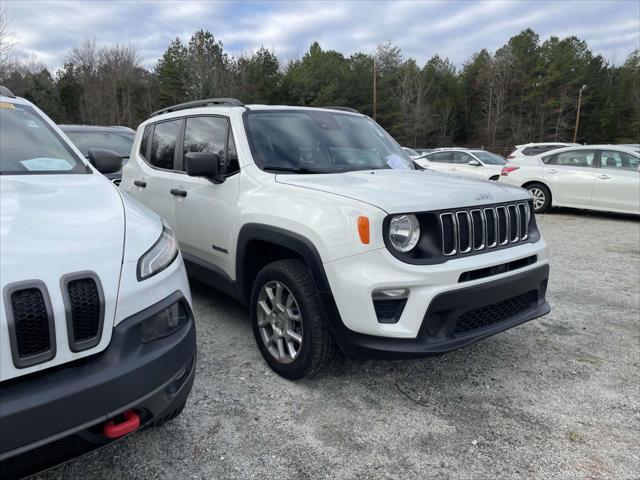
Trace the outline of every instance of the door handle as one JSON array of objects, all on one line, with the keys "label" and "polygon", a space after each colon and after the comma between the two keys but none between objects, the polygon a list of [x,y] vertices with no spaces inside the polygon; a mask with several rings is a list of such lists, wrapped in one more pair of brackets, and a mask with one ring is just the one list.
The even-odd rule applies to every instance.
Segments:
[{"label": "door handle", "polygon": [[187,196],[187,191],[173,188],[175,189],[171,189],[170,192],[172,195],[177,196],[183,197],[183,198]]},{"label": "door handle", "polygon": [[558,173],[558,170],[552,169],[547,169],[549,170],[545,170],[545,172],[550,174],[554,174]]},{"label": "door handle", "polygon": [[604,180],[610,179],[611,177],[605,174],[600,174],[602,175],[598,175],[597,178]]},{"label": "door handle", "polygon": [[145,188],[147,185],[148,184],[144,181],[140,180],[134,180],[133,184],[141,188]]}]

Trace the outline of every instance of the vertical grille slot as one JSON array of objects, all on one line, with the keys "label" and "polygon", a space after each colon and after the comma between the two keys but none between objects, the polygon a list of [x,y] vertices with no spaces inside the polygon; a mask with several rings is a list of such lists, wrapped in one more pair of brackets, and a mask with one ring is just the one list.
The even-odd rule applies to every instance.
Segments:
[{"label": "vertical grille slot", "polygon": [[521,240],[526,240],[528,237],[528,229],[530,218],[529,208],[528,204],[520,203],[522,204],[518,204],[518,209],[520,216],[519,215],[520,227],[520,236]]},{"label": "vertical grille slot", "polygon": [[509,242],[508,221],[508,215],[507,210],[504,206],[500,206],[495,209],[497,216],[497,239],[499,245],[505,245]]},{"label": "vertical grille slot", "polygon": [[474,250],[480,250],[484,248],[485,244],[486,228],[485,219],[483,214],[481,210],[472,210],[471,213],[472,226],[473,238],[473,246]]},{"label": "vertical grille slot", "polygon": [[469,213],[465,211],[461,211],[456,214],[458,225],[458,237],[459,253],[467,253],[471,251],[471,241],[472,243],[471,234],[472,230],[471,225],[471,221]]},{"label": "vertical grille slot", "polygon": [[494,209],[485,209],[484,212],[486,220],[487,232],[486,239],[486,244],[488,248],[492,248],[496,247],[498,235],[497,230],[497,226],[496,213]]},{"label": "vertical grille slot", "polygon": [[18,282],[5,287],[4,297],[8,323],[9,338],[13,363],[18,368],[23,368],[42,363],[54,357],[56,352],[55,335],[55,328],[51,306],[46,287],[43,282],[34,280],[23,282]]},{"label": "vertical grille slot", "polygon": [[13,312],[16,337],[17,352],[20,358],[24,358],[44,353],[50,351],[51,345],[49,330],[49,320],[44,298],[41,291],[35,287],[13,292],[11,296],[11,304]]},{"label": "vertical grille slot", "polygon": [[98,344],[101,338],[104,312],[104,298],[98,277],[92,272],[79,272],[63,277],[63,288],[65,295],[65,304],[67,316],[67,330],[70,349],[75,352],[91,348]]},{"label": "vertical grille slot", "polygon": [[442,232],[442,243],[444,255],[449,256],[457,253],[457,229],[455,217],[452,213],[444,213],[440,215],[440,220]]},{"label": "vertical grille slot", "polygon": [[508,210],[509,218],[508,216],[509,226],[509,238],[511,242],[517,242],[519,239],[519,211],[516,205],[508,205]]}]

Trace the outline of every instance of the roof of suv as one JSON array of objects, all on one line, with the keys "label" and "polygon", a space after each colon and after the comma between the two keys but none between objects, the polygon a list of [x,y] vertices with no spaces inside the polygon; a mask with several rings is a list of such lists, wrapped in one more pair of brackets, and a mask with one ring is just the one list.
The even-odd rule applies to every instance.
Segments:
[{"label": "roof of suv", "polygon": [[128,127],[124,126],[105,126],[83,125],[79,125],[62,124],[58,125],[60,129],[66,132],[99,132],[128,133],[135,134],[134,130]]}]

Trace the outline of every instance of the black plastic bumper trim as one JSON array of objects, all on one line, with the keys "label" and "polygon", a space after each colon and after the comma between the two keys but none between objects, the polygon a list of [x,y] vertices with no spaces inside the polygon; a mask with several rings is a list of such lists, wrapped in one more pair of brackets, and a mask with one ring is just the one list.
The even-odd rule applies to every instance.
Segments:
[{"label": "black plastic bumper trim", "polygon": [[[163,300],[123,321],[114,328],[110,343],[106,350],[93,356],[36,373],[3,382],[0,386],[2,405],[0,409],[0,462],[105,421],[129,408],[143,408],[151,413],[150,421],[164,415],[180,401],[184,401],[190,392],[195,371],[196,343],[195,324],[190,306],[181,292],[177,291]],[[183,302],[189,315],[189,321],[172,335],[146,344],[141,344],[142,322],[178,301]],[[174,385],[178,378],[180,385]],[[185,369],[190,373],[185,377]]]}]

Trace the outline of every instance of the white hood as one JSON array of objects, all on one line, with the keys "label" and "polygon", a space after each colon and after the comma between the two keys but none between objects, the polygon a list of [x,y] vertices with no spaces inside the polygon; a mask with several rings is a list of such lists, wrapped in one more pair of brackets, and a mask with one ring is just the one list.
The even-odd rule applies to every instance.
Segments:
[{"label": "white hood", "polygon": [[[0,175],[0,285],[29,280],[40,280],[45,284],[49,294],[55,322],[57,353],[52,362],[22,370],[20,374],[39,368],[52,366],[103,349],[110,340],[121,273],[125,232],[125,217],[122,199],[115,186],[101,175],[95,174],[41,175]],[[105,298],[105,317],[102,340],[98,346],[78,354],[69,351],[66,332],[66,318],[60,282],[64,275],[81,271],[93,271],[100,278]],[[0,308],[0,365],[11,366],[11,357],[8,351],[6,315]],[[0,307],[5,300],[0,299]]]},{"label": "white hood", "polygon": [[278,175],[276,181],[285,184],[313,189],[354,199],[376,206],[391,214],[445,209],[498,203],[526,199],[531,196],[526,191],[520,188],[492,181],[464,177],[426,170],[390,170],[360,171],[336,174]]}]

